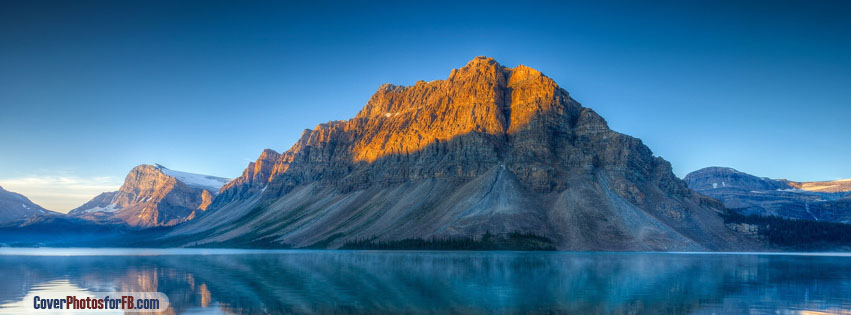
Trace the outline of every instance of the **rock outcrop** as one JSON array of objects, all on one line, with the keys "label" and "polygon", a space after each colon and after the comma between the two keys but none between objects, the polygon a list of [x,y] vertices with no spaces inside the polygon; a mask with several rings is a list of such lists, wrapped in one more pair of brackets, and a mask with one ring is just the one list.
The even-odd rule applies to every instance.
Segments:
[{"label": "rock outcrop", "polygon": [[669,162],[655,156],[639,139],[612,131],[597,113],[581,105],[543,73],[523,65],[507,69],[491,58],[477,57],[464,67],[453,70],[446,80],[419,82],[412,86],[382,85],[356,117],[346,121],[332,121],[304,131],[298,143],[282,154],[268,149],[236,179],[224,187],[205,215],[175,228],[165,239],[192,240],[179,244],[187,246],[223,244],[276,244],[285,246],[335,248],[351,240],[391,241],[412,238],[451,237],[479,237],[485,233],[531,233],[551,239],[557,248],[568,250],[708,250],[748,248],[752,242],[727,228],[719,215],[726,211],[719,202],[692,192],[683,181],[673,175]]},{"label": "rock outcrop", "polygon": [[799,182],[783,180],[785,182],[791,187],[802,190],[811,192],[834,193],[846,193],[851,192],[851,179],[842,179],[844,180],[824,181]]},{"label": "rock outcrop", "polygon": [[102,223],[121,223],[138,227],[168,226],[183,222],[196,216],[196,211],[204,211],[212,203],[219,188],[229,180],[222,178],[181,172],[170,170],[160,165],[139,165],[130,171],[120,189],[116,192],[107,192],[99,195],[85,204],[69,212],[70,216],[87,219]]},{"label": "rock outcrop", "polygon": [[49,216],[58,215],[58,213],[48,210],[36,204],[23,195],[14,192],[8,191],[0,187],[0,225],[24,221],[37,216]]},{"label": "rock outcrop", "polygon": [[687,174],[684,179],[691,189],[719,200],[727,207],[741,214],[750,215],[775,216],[797,219],[846,223],[851,223],[851,187],[851,180],[800,182],[755,176],[725,167],[709,167]]}]

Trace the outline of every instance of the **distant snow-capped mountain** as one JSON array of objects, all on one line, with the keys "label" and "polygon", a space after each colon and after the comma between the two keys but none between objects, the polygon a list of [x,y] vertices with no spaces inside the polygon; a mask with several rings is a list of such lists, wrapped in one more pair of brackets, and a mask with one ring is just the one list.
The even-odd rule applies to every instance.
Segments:
[{"label": "distant snow-capped mountain", "polygon": [[742,214],[767,215],[798,219],[851,223],[851,180],[800,182],[756,176],[725,167],[709,167],[687,174],[684,179],[691,189],[708,196],[718,199],[727,207]]},{"label": "distant snow-capped mountain", "polygon": [[133,226],[145,227],[173,225],[194,218],[198,211],[204,211],[213,200],[221,187],[231,180],[225,178],[177,171],[169,169],[159,164],[153,165],[140,165],[131,170],[120,189],[115,192],[106,192],[101,194],[79,207],[70,211],[68,215],[105,223],[123,223]]}]

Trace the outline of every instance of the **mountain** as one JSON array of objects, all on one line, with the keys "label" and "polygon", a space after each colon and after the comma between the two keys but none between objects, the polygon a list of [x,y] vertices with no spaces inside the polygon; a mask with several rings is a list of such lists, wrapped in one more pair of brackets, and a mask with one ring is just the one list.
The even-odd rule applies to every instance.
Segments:
[{"label": "mountain", "polygon": [[719,167],[709,167],[687,174],[684,179],[691,189],[719,200],[727,207],[733,209],[740,214],[749,215],[778,216],[786,218],[845,223],[851,223],[851,180],[807,182],[798,182],[781,179],[773,179],[754,176],[731,168]]},{"label": "mountain", "polygon": [[132,169],[125,179],[124,183],[118,191],[102,193],[83,205],[69,212],[69,216],[90,220],[101,223],[120,223],[139,227],[170,226],[194,218],[200,211],[204,211],[212,202],[221,186],[231,180],[225,178],[182,172],[169,169],[161,165],[140,165]]},{"label": "mountain", "polygon": [[42,215],[56,215],[59,213],[47,210],[31,201],[26,197],[17,193],[8,191],[0,187],[0,224],[2,224],[27,220],[35,216]]},{"label": "mountain", "polygon": [[654,155],[640,140],[611,130],[604,119],[589,108],[583,107],[546,75],[523,65],[507,69],[491,58],[477,57],[462,68],[452,70],[447,80],[421,81],[412,86],[382,85],[355,117],[345,121],[332,121],[304,131],[296,144],[283,153],[265,149],[255,163],[250,163],[241,176],[223,187],[205,215],[175,227],[158,241],[178,246],[263,246],[333,248],[366,243],[464,239],[475,241],[546,243],[561,250],[722,250],[754,248],[754,241],[727,228],[721,216],[727,211],[719,202],[696,193],[672,173],[670,163]]}]

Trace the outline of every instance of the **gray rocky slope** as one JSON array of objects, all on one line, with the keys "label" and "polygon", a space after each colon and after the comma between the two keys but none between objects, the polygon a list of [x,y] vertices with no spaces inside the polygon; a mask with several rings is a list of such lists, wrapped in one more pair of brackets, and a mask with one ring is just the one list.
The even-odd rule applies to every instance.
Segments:
[{"label": "gray rocky slope", "polygon": [[717,201],[694,192],[672,173],[670,164],[650,151],[640,140],[611,130],[601,116],[574,100],[551,79],[530,67],[505,68],[490,58],[478,57],[459,69],[454,69],[448,78],[406,87],[383,84],[354,119],[319,124],[314,130],[305,130],[298,142],[284,153],[266,150],[237,179],[224,186],[208,211],[194,220],[179,225],[159,240],[182,246],[223,246],[238,244],[277,244],[281,246],[337,248],[347,241],[361,239],[389,241],[413,238],[480,236],[485,233],[526,232],[548,237],[560,250],[729,250],[755,248],[755,242],[726,228],[721,216],[727,210]]}]

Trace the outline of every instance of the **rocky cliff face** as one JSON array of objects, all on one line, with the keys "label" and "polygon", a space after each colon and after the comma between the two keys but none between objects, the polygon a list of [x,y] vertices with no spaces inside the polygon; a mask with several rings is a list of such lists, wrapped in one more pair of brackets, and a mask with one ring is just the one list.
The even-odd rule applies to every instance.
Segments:
[{"label": "rocky cliff face", "polygon": [[352,239],[393,240],[416,238],[467,236],[479,237],[483,233],[531,232],[552,239],[559,249],[590,250],[686,250],[739,248],[751,244],[725,227],[718,214],[726,211],[720,203],[692,192],[684,182],[673,176],[669,163],[653,154],[639,139],[611,131],[603,118],[574,100],[550,78],[529,67],[505,68],[491,58],[477,57],[462,68],[453,70],[447,79],[419,83],[409,87],[383,84],[354,119],[326,123],[304,131],[298,143],[282,154],[268,149],[235,180],[222,188],[209,213],[174,230],[169,236],[194,240],[187,245],[265,242],[300,247],[336,247]]},{"label": "rocky cliff face", "polygon": [[719,167],[709,167],[688,174],[684,179],[691,189],[722,201],[726,207],[742,214],[767,215],[798,219],[847,223],[851,223],[851,203],[848,198],[851,194],[851,181],[847,180],[812,182],[799,182],[754,176],[731,168]]},{"label": "rocky cliff face", "polygon": [[752,190],[776,190],[789,189],[793,188],[788,182],[781,180],[776,180],[763,177],[759,177],[738,171],[734,169],[725,167],[709,167],[687,174],[684,178],[684,180],[692,190],[703,191],[714,189],[734,188]]},{"label": "rocky cliff face", "polygon": [[[119,191],[103,193],[85,204],[71,211],[68,215],[93,220],[98,222],[125,223],[132,226],[145,227],[173,225],[195,217],[197,211],[204,211],[211,204],[217,190],[226,179],[208,176],[173,171],[159,165],[140,165],[130,171]],[[221,183],[216,187],[215,182]]]},{"label": "rocky cliff face", "polygon": [[58,213],[47,210],[31,201],[26,197],[20,194],[8,191],[0,187],[0,224],[4,224],[24,221],[37,216],[45,216],[58,215]]}]

